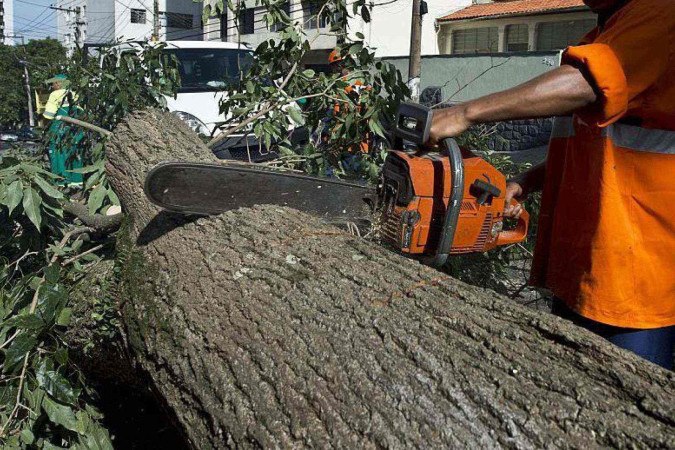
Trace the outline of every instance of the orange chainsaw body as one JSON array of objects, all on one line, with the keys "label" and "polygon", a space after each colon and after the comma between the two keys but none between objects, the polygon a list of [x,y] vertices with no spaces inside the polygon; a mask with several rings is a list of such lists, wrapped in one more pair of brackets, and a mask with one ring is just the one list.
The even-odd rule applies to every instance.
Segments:
[{"label": "orange chainsaw body", "polygon": [[[384,239],[404,253],[415,255],[432,255],[436,253],[441,234],[445,232],[446,213],[451,196],[454,169],[449,158],[441,153],[434,152],[390,151],[383,169],[380,198],[382,209],[382,227]],[[526,213],[521,218],[516,229],[511,231],[503,231],[506,179],[504,175],[485,160],[469,152],[462,151],[463,183],[460,202],[455,202],[455,208],[460,208],[449,254],[458,254],[488,251],[498,246],[522,241],[526,237],[528,220]]]}]

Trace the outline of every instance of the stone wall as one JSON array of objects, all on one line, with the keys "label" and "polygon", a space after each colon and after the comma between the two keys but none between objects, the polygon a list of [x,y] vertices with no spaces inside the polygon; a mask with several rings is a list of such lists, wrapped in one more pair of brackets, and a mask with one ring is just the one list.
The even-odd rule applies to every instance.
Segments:
[{"label": "stone wall", "polygon": [[500,151],[520,151],[542,146],[548,143],[552,127],[553,119],[534,119],[530,120],[522,120],[503,122],[497,124],[497,132],[490,139],[488,143],[491,150]]}]

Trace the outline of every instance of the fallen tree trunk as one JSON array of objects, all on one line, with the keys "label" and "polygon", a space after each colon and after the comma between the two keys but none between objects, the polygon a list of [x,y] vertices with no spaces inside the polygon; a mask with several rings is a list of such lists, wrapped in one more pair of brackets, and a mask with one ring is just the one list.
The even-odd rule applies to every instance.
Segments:
[{"label": "fallen tree trunk", "polygon": [[558,318],[525,309],[492,292],[473,287],[293,210],[270,206],[232,211],[213,218],[187,219],[157,211],[142,194],[143,174],[155,163],[164,160],[210,161],[210,152],[179,120],[169,114],[147,111],[133,115],[119,125],[108,145],[108,175],[130,219],[122,234],[121,308],[129,341],[137,361],[176,416],[194,448],[239,446],[386,447],[542,447],[546,446],[675,447],[674,376]]}]

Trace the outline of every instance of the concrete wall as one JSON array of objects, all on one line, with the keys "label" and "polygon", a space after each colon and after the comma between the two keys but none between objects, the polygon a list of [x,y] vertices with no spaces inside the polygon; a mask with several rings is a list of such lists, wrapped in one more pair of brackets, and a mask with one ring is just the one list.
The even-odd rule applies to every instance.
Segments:
[{"label": "concrete wall", "polygon": [[[523,53],[505,53],[489,55],[452,55],[422,56],[422,71],[420,84],[421,92],[430,87],[440,88],[443,102],[458,102],[465,101],[495,92],[507,89],[546,72],[559,65],[559,52],[525,52]],[[391,63],[402,73],[403,79],[407,79],[408,61],[407,57],[399,58],[381,58]]]},{"label": "concrete wall", "polygon": [[[364,34],[366,42],[375,50],[376,56],[381,58],[408,55],[410,47],[410,32],[412,12],[412,0],[397,0],[391,3],[386,1],[375,2],[371,15],[371,22],[365,23],[360,16],[350,22],[350,31],[354,33],[358,31]],[[428,13],[423,16],[422,31],[422,55],[438,55],[439,51],[435,22],[437,18],[448,14],[471,4],[471,0],[427,0]]]}]

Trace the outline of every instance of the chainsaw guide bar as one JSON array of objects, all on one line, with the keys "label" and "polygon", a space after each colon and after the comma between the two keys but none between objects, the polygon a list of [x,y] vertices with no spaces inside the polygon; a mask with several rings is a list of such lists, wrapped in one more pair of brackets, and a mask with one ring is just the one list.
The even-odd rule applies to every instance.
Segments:
[{"label": "chainsaw guide bar", "polygon": [[280,170],[258,168],[247,164],[219,164],[176,162],[163,162],[153,167],[146,176],[144,191],[150,201],[163,209],[184,214],[213,215],[239,208],[265,204],[269,204],[293,208],[327,219],[337,219],[341,218],[356,219],[368,215],[370,210],[366,200],[374,194],[374,189],[367,185],[326,178],[308,176]]}]

